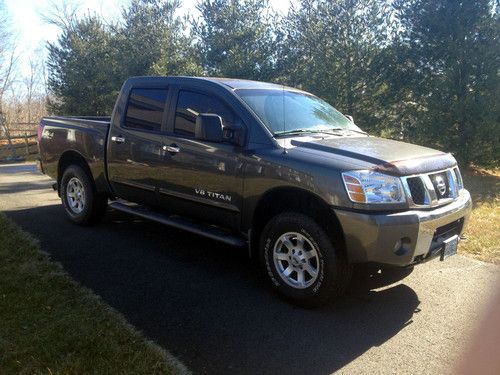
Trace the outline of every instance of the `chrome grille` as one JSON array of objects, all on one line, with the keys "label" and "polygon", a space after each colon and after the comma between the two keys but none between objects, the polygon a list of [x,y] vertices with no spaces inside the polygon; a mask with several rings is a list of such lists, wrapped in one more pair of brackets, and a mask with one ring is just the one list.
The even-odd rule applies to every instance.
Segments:
[{"label": "chrome grille", "polygon": [[424,205],[426,200],[426,192],[425,187],[421,178],[419,177],[412,177],[407,179],[407,181],[413,202],[416,204],[420,205]]},{"label": "chrome grille", "polygon": [[414,207],[433,207],[442,205],[453,201],[458,195],[461,185],[460,175],[457,167],[432,173],[405,177],[402,178],[403,185],[409,198],[410,205]]},{"label": "chrome grille", "polygon": [[449,174],[446,172],[440,172],[442,173],[438,173],[429,175],[435,191],[438,199],[449,198],[451,193],[450,191]]}]

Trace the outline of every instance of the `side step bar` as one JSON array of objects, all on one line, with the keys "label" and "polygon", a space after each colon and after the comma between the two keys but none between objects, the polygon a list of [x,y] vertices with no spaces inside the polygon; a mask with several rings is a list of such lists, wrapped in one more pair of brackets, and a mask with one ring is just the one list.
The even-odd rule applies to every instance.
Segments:
[{"label": "side step bar", "polygon": [[175,216],[171,216],[153,211],[143,206],[116,201],[109,203],[109,206],[116,210],[131,214],[150,220],[154,221],[206,237],[234,246],[245,246],[246,242],[243,238],[230,234],[217,228],[200,224]]}]

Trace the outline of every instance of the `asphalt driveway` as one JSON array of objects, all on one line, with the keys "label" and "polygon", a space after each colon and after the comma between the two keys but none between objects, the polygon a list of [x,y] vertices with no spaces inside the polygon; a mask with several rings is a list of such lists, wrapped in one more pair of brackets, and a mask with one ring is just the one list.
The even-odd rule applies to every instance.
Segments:
[{"label": "asphalt driveway", "polygon": [[245,251],[117,212],[110,211],[101,223],[93,227],[77,227],[67,221],[56,193],[50,189],[51,181],[37,172],[32,164],[0,165],[0,209],[26,230],[38,238],[42,248],[58,261],[73,278],[92,290],[150,338],[167,349],[195,373],[220,374],[328,374],[333,372],[367,374],[412,373],[442,373],[448,371],[458,357],[468,334],[481,314],[483,305],[498,283],[499,267],[458,255],[444,262],[434,261],[419,266],[412,272],[395,272],[370,277],[366,274],[359,274],[346,298],[335,305],[315,310],[306,310],[294,307],[281,300],[268,289],[259,271],[248,259]]}]

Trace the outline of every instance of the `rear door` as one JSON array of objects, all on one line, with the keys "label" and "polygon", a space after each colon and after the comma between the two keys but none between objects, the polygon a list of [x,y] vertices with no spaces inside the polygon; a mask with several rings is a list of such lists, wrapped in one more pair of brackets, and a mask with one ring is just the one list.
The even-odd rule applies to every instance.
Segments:
[{"label": "rear door", "polygon": [[196,117],[200,113],[215,113],[222,117],[224,127],[234,129],[245,126],[238,117],[223,100],[212,93],[189,87],[179,87],[176,92],[172,101],[168,127],[168,134],[165,139],[165,145],[170,156],[168,163],[168,172],[163,174],[164,178],[159,185],[159,196],[160,204],[167,210],[230,228],[239,228],[242,199],[242,169],[241,148],[237,146],[228,138],[225,142],[219,143],[203,141],[194,138]]},{"label": "rear door", "polygon": [[108,144],[108,177],[111,185],[117,197],[142,204],[157,205],[156,188],[161,177],[161,167],[164,162],[165,151],[163,150],[166,120],[167,116],[167,103],[170,92],[167,86],[151,88],[132,88],[129,95],[124,115],[118,124],[112,124],[110,131],[110,140]]}]

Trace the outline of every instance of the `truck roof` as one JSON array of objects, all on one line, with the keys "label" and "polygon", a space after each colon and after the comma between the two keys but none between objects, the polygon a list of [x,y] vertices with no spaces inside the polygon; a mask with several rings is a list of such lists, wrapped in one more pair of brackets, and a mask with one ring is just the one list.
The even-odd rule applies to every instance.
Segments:
[{"label": "truck roof", "polygon": [[285,88],[291,90],[301,91],[294,88],[272,83],[257,81],[242,79],[231,78],[215,77],[206,77],[184,76],[142,76],[140,77],[132,77],[127,80],[130,81],[142,81],[140,82],[149,81],[157,81],[160,79],[171,81],[202,81],[215,83],[226,87],[233,90],[242,89],[281,89]]},{"label": "truck roof", "polygon": [[265,82],[257,81],[242,79],[226,78],[208,77],[192,77],[195,78],[206,80],[224,85],[229,87],[233,89],[261,89],[278,88],[280,89],[284,86],[276,84]]}]

